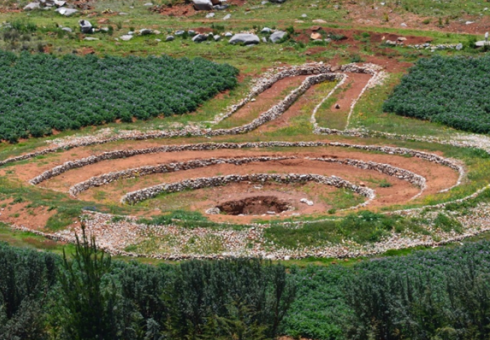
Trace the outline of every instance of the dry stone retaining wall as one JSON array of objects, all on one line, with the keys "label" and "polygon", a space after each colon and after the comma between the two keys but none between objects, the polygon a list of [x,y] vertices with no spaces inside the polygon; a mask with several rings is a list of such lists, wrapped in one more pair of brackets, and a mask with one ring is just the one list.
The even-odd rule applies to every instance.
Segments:
[{"label": "dry stone retaining wall", "polygon": [[231,183],[235,183],[247,181],[252,182],[264,182],[273,181],[286,184],[292,183],[313,182],[333,186],[337,188],[345,188],[353,191],[369,199],[357,207],[364,206],[368,204],[371,200],[375,198],[375,193],[372,189],[355,185],[350,182],[335,176],[330,177],[313,174],[290,174],[286,175],[272,174],[251,174],[247,175],[233,175],[209,177],[185,180],[169,184],[165,183],[135,191],[128,193],[121,198],[121,203],[132,204],[157,196],[158,194],[165,193],[179,192],[185,190],[193,190],[208,187],[214,187],[226,185]]},{"label": "dry stone retaining wall", "polygon": [[227,143],[205,143],[178,145],[170,145],[159,147],[131,150],[120,150],[108,152],[73,161],[69,161],[59,166],[53,168],[44,172],[38,176],[30,180],[31,184],[35,185],[73,169],[79,168],[107,160],[125,158],[139,155],[164,152],[195,151],[207,151],[212,150],[235,149],[262,148],[275,147],[327,147],[329,146],[351,148],[369,151],[381,152],[387,154],[408,155],[446,166],[460,172],[460,176],[464,175],[464,169],[454,161],[437,155],[410,149],[385,146],[369,145],[360,145],[336,142],[287,142],[274,141],[270,142]]},{"label": "dry stone retaining wall", "polygon": [[[420,188],[421,192],[425,190],[426,186],[426,178],[422,176],[405,169],[400,168],[387,164],[379,163],[370,161],[366,162],[360,160],[352,159],[324,158],[307,158],[311,160],[326,162],[352,166],[362,169],[369,170],[374,170],[390,176],[395,177],[399,179],[404,180]],[[419,193],[417,196],[421,195]]]},{"label": "dry stone retaining wall", "polygon": [[99,176],[95,176],[85,181],[72,186],[69,191],[72,196],[76,196],[80,193],[87,190],[92,187],[97,187],[105,185],[117,180],[125,178],[132,178],[160,173],[167,173],[206,167],[219,164],[225,164],[240,165],[255,162],[265,162],[290,159],[294,159],[297,157],[248,157],[244,158],[214,158],[202,160],[193,160],[186,162],[182,162],[162,164],[155,166],[146,166],[108,173]]}]

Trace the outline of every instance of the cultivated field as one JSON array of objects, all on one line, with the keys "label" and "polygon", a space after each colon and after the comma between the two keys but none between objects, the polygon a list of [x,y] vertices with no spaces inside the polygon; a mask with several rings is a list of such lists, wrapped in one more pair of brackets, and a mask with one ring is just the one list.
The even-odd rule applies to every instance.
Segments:
[{"label": "cultivated field", "polygon": [[[69,18],[47,11],[19,11],[14,3],[5,5],[2,45],[9,50],[39,50],[57,55],[74,54],[87,56],[62,57],[6,54],[2,56],[5,81],[19,83],[15,91],[3,87],[1,163],[2,222],[18,229],[27,230],[57,241],[72,242],[83,221],[102,247],[114,254],[172,259],[254,256],[282,259],[317,257],[355,257],[382,253],[391,249],[443,244],[487,231],[488,137],[450,129],[442,124],[461,127],[448,121],[464,103],[459,98],[444,119],[432,119],[404,98],[409,78],[393,93],[393,89],[416,60],[434,55],[476,57],[486,52],[473,44],[488,26],[487,15],[468,25],[479,8],[471,4],[466,13],[455,15],[452,5],[441,6],[433,19],[423,5],[407,2],[402,6],[387,1],[384,5],[289,1],[279,6],[271,3],[232,1],[229,8],[210,16],[183,3],[114,3],[101,1],[78,8],[78,12]],[[286,37],[278,45],[267,41],[253,46],[230,45],[224,32],[251,32],[268,41],[270,34],[264,27],[285,31]],[[77,21],[83,18],[105,29],[93,34],[78,34]],[[479,110],[470,123],[475,127],[489,105],[476,94],[473,102]],[[212,33],[213,38],[199,44],[191,40],[192,35]],[[429,119],[433,122],[401,117],[383,110]],[[450,91],[440,90],[439,98],[456,91],[453,83]],[[128,30],[136,33],[127,41],[121,38]],[[450,68],[454,78],[463,68]],[[436,60],[426,70],[445,63]],[[5,239],[17,237],[5,229]]]}]

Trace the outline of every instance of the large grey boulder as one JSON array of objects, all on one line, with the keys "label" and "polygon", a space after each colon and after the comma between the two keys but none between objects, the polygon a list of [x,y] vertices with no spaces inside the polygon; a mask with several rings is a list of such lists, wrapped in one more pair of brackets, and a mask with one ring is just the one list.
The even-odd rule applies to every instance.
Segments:
[{"label": "large grey boulder", "polygon": [[78,10],[74,9],[73,9],[62,7],[58,8],[55,11],[64,16],[70,16],[78,12]]},{"label": "large grey boulder", "polygon": [[254,34],[243,33],[239,34],[236,34],[231,38],[229,42],[232,44],[238,44],[242,43],[246,45],[258,44],[260,41],[259,37]]},{"label": "large grey boulder", "polygon": [[282,39],[287,35],[287,33],[283,31],[277,31],[273,33],[269,38],[271,42],[276,43],[280,41]]},{"label": "large grey boulder", "polygon": [[170,35],[166,37],[166,40],[167,42],[172,41],[175,39],[174,36]]},{"label": "large grey boulder", "polygon": [[215,41],[220,41],[221,40],[221,36],[219,35],[214,35],[213,38]]},{"label": "large grey boulder", "polygon": [[183,30],[179,30],[175,32],[175,36],[181,36],[185,34],[185,31]]},{"label": "large grey boulder", "polygon": [[193,0],[193,4],[195,9],[198,10],[212,10],[213,8],[213,4],[211,0]]},{"label": "large grey boulder", "polygon": [[139,32],[139,35],[150,35],[154,33],[151,29],[149,29],[143,28],[145,29],[141,29]]},{"label": "large grey boulder", "polygon": [[81,33],[88,34],[90,34],[94,32],[94,29],[91,23],[87,20],[80,20],[79,23]]},{"label": "large grey boulder", "polygon": [[203,34],[199,34],[195,36],[192,39],[194,42],[199,43],[207,40],[208,36]]},{"label": "large grey boulder", "polygon": [[31,10],[40,9],[40,3],[36,2],[32,2],[30,3],[23,8],[25,10]]}]

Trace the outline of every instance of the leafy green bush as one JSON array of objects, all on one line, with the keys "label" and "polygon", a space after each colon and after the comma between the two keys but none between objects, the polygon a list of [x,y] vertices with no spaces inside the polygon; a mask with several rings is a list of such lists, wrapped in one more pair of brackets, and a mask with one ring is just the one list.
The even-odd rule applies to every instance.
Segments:
[{"label": "leafy green bush", "polygon": [[111,57],[101,58],[91,55],[81,57],[70,55],[58,58],[51,55],[23,53],[19,56],[8,52],[0,52],[0,139],[12,141],[30,136],[37,137],[51,134],[53,128],[59,131],[93,125],[99,125],[120,119],[125,122],[131,122],[133,117],[144,120],[161,115],[183,114],[195,110],[200,105],[220,92],[234,87],[237,83],[236,76],[239,70],[226,64],[220,65],[201,58],[190,60],[185,58],[175,59],[167,56],[142,58],[134,57]]},{"label": "leafy green bush", "polygon": [[389,99],[384,103],[383,110],[387,112],[393,112],[400,115],[438,122],[457,129],[481,133],[490,133],[490,104],[488,100],[490,96],[490,57],[473,58],[453,57],[441,57],[437,56],[429,59],[420,59],[414,67],[410,69],[409,74],[403,77],[400,85],[396,87]]}]

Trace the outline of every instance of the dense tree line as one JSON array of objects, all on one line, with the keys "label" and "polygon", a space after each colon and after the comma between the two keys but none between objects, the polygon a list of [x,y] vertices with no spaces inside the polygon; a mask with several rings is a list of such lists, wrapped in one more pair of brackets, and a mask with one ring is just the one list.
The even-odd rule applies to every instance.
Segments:
[{"label": "dense tree line", "polygon": [[219,261],[187,261],[179,264],[155,266],[114,261],[107,255],[97,250],[94,241],[82,236],[71,258],[11,247],[0,243],[0,339],[273,339],[282,334],[320,339],[360,339],[393,340],[412,339],[481,340],[490,338],[490,242],[473,243],[453,249],[420,252],[407,256],[363,261],[352,267],[333,265],[327,267],[287,268],[266,261],[246,259]]},{"label": "dense tree line", "polygon": [[481,340],[490,338],[490,242],[486,241],[464,245],[458,248],[433,251],[423,251],[407,256],[367,260],[351,268],[335,266],[326,268],[312,267],[294,274],[297,278],[298,286],[298,297],[284,321],[284,330],[289,334],[306,336],[316,339],[365,339],[388,340],[416,339],[449,340]]},{"label": "dense tree line", "polygon": [[51,134],[53,129],[60,131],[79,128],[90,125],[99,125],[120,119],[125,122],[131,122],[133,117],[144,120],[161,115],[182,114],[196,110],[198,106],[218,93],[236,86],[238,69],[226,64],[219,64],[200,58],[190,60],[186,58],[177,59],[166,56],[142,58],[136,57],[111,57],[99,58],[92,55],[84,56],[66,55],[60,58],[46,54],[32,54],[25,52],[18,55],[0,50],[0,138],[14,142],[19,138],[38,137]]},{"label": "dense tree line", "polygon": [[436,57],[421,59],[410,69],[408,74],[402,78],[401,84],[397,86],[388,100],[384,103],[383,110],[405,116],[428,120],[444,124],[457,129],[481,133],[490,133],[490,104],[488,100],[490,96],[490,57],[471,58],[459,57]]},{"label": "dense tree line", "polygon": [[295,297],[295,286],[284,267],[259,260],[243,259],[220,261],[190,261],[177,265],[154,266],[112,261],[110,257],[96,249],[95,242],[84,236],[78,241],[75,254],[70,258],[14,248],[0,243],[0,339],[191,339],[273,339],[278,333],[281,322]]}]

